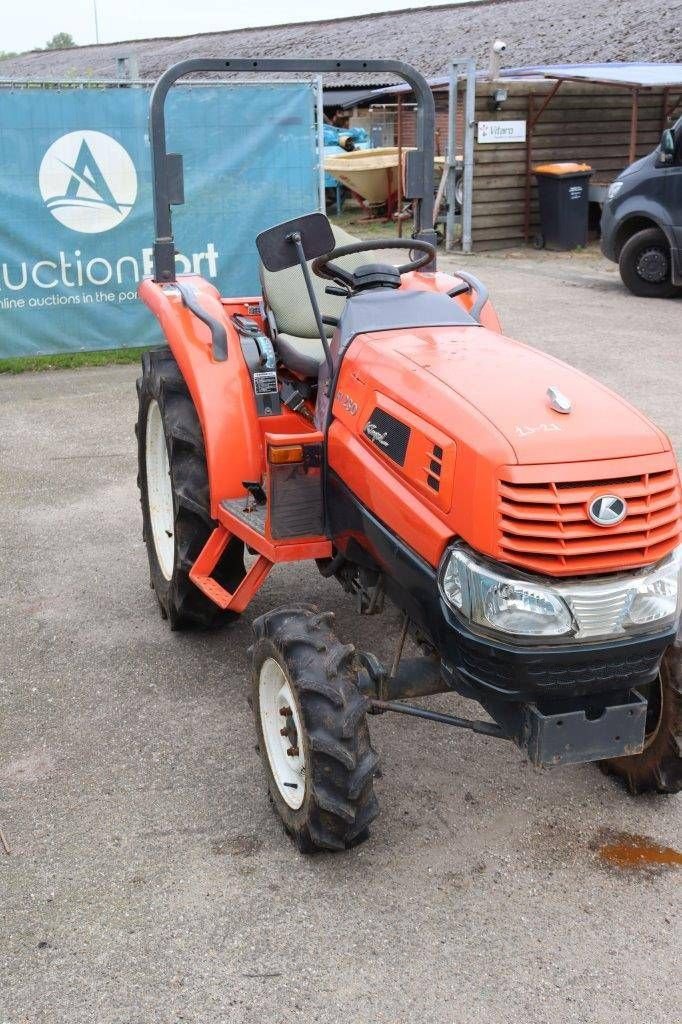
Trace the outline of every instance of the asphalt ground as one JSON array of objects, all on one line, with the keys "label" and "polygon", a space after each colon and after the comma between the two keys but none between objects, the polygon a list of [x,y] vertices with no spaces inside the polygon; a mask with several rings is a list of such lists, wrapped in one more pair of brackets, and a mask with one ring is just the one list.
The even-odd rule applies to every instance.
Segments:
[{"label": "asphalt ground", "polygon": [[[570,1024],[680,1024],[682,1002],[680,870],[615,868],[602,859],[599,848],[616,834],[643,835],[667,846],[682,848],[682,798],[632,798],[592,766],[539,771],[511,744],[388,715],[370,721],[384,774],[376,783],[382,811],[366,844],[343,855],[302,858],[286,838],[268,803],[246,693],[251,619],[293,598],[335,610],[339,634],[389,661],[396,641],[399,617],[357,618],[350,598],[306,564],[277,568],[240,622],[215,635],[171,635],[150,592],[135,480],[135,367],[109,367],[0,378],[0,823],[12,855],[0,854],[0,1024],[113,1024],[343,1022],[458,1024]],[[591,253],[573,257],[521,254],[469,258],[466,268],[487,280],[507,331],[566,359],[620,391],[657,420],[682,454],[682,301],[641,301],[624,292],[614,269]],[[433,705],[467,715],[476,709],[462,699],[438,697]]]}]

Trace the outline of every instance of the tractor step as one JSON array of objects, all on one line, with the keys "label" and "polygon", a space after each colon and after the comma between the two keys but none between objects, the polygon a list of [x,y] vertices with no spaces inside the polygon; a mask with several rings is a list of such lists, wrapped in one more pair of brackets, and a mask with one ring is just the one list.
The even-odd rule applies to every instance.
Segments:
[{"label": "tractor step", "polygon": [[239,613],[244,610],[269,573],[274,563],[263,555],[259,556],[248,569],[244,577],[233,592],[227,590],[213,578],[212,574],[233,535],[222,526],[218,526],[212,533],[190,571],[190,579],[210,600],[223,610],[229,610]]},{"label": "tractor step", "polygon": [[264,537],[266,532],[266,523],[268,508],[267,504],[257,504],[251,496],[222,500],[221,506],[229,515],[248,526]]},{"label": "tractor step", "polygon": [[[247,497],[221,501],[218,511],[219,524],[212,532],[190,571],[190,579],[204,594],[220,608],[238,613],[243,611],[260,588],[274,565],[278,563],[332,557],[332,543],[323,536],[275,542],[267,537],[267,506],[259,504],[250,509]],[[246,546],[258,556],[248,569],[244,577],[233,592],[228,591],[213,578],[213,573],[233,536],[243,541]]]},{"label": "tractor step", "polygon": [[288,537],[275,539],[270,536],[270,525],[268,517],[269,505],[256,505],[253,511],[249,510],[246,496],[234,499],[224,499],[218,507],[218,519],[221,527],[240,539],[252,550],[267,557],[273,563],[331,557],[332,551],[331,542],[321,534],[302,537]]}]

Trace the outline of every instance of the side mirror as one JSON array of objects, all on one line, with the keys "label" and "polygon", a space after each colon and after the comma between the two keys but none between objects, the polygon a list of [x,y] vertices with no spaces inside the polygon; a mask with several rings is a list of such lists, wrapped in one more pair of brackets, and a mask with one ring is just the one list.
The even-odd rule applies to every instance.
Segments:
[{"label": "side mirror", "polygon": [[675,137],[671,129],[666,129],[662,132],[659,149],[660,149],[661,160],[666,163],[672,162],[675,152]]},{"label": "side mirror", "polygon": [[293,236],[298,234],[307,262],[332,251],[336,244],[331,226],[326,216],[321,213],[312,213],[280,224],[260,233],[256,238],[256,245],[263,265],[269,272],[277,272],[297,265],[299,260]]}]

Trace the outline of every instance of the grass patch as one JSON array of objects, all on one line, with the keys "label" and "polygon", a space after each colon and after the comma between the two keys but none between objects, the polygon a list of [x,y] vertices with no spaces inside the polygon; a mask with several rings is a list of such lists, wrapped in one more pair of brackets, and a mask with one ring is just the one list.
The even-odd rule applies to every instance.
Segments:
[{"label": "grass patch", "polygon": [[84,367],[95,367],[109,365],[120,365],[138,363],[145,348],[125,348],[95,351],[66,353],[20,357],[13,357],[0,359],[0,373],[13,374],[60,369],[68,369]]}]

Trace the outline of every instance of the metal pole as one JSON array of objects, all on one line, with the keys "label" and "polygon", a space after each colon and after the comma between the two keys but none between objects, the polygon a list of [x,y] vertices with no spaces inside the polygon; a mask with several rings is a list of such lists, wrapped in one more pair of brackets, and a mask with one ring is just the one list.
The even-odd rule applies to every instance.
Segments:
[{"label": "metal pole", "polygon": [[660,128],[661,132],[667,127],[668,121],[669,87],[663,88],[661,107],[661,121]]},{"label": "metal pole", "polygon": [[629,154],[629,164],[635,163],[636,158],[637,141],[638,129],[639,97],[639,91],[635,88],[632,92],[631,119]]},{"label": "metal pole", "polygon": [[402,217],[403,185],[403,164],[402,99],[402,95],[398,93],[397,112],[397,137],[398,159],[397,201],[398,227],[398,237],[402,239],[403,231]]},{"label": "metal pole", "polygon": [[527,103],[528,106],[525,151],[524,207],[524,239],[527,244],[530,239],[531,185],[532,151],[533,132],[535,123],[534,116],[534,94],[532,90],[528,92]]},{"label": "metal pole", "polygon": [[448,93],[448,136],[446,154],[446,191],[447,205],[445,246],[447,251],[451,250],[454,245],[455,209],[455,176],[454,169],[456,161],[457,141],[458,74],[459,70],[459,61],[452,61]]},{"label": "metal pole", "polygon": [[329,380],[332,380],[334,373],[334,366],[319,307],[306,257],[303,247],[300,232],[294,231],[291,235],[287,236],[287,240],[293,242],[303,274],[310,301],[312,307],[329,372]]},{"label": "metal pole", "polygon": [[474,59],[468,59],[467,66],[465,109],[464,146],[463,195],[462,220],[462,251],[469,254],[472,250],[472,208],[473,186],[474,137],[476,90],[476,72]]},{"label": "metal pole", "polygon": [[98,18],[97,5],[97,0],[93,0],[93,8],[94,14],[95,30],[96,42],[98,45],[100,41],[99,34]]},{"label": "metal pole", "polygon": [[376,712],[393,712],[423,719],[468,730],[480,734],[502,739],[509,739],[498,724],[491,722],[465,719],[460,717],[433,711],[419,706],[401,703],[397,701],[387,701],[372,699],[370,703],[370,708]]},{"label": "metal pole", "polygon": [[317,144],[318,155],[319,197],[320,211],[324,214],[326,211],[325,172],[324,165],[324,131],[323,124],[324,120],[323,99],[323,80],[320,74],[315,78],[313,87],[316,91]]}]

